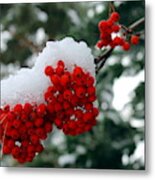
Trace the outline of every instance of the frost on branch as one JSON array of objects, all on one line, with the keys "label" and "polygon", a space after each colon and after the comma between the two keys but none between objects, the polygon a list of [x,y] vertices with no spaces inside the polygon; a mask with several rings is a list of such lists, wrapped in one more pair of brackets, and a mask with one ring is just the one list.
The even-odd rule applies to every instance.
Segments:
[{"label": "frost on branch", "polygon": [[47,42],[46,46],[43,50],[39,55],[35,62],[34,66],[32,69],[24,68],[17,72],[17,74],[11,76],[7,79],[1,81],[1,105],[2,107],[8,104],[11,106],[13,106],[18,103],[24,104],[27,102],[34,104],[32,103],[38,103],[36,104],[44,103],[44,96],[45,91],[48,87],[50,85],[50,81],[46,76],[44,73],[44,70],[47,65],[51,65],[55,67],[58,60],[63,59],[68,70],[72,71],[74,67],[74,65],[80,66],[88,72],[94,77],[95,77],[95,66],[93,61],[93,57],[91,53],[91,51],[88,47],[85,42],[77,42],[75,41],[71,38],[66,38],[60,41],[56,41],[52,42],[52,41]]}]

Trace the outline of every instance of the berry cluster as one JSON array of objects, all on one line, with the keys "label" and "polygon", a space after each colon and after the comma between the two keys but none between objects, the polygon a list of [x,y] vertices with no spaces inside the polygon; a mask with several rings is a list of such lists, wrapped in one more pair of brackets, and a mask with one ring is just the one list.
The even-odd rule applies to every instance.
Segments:
[{"label": "berry cluster", "polygon": [[45,73],[51,80],[52,84],[45,93],[44,97],[47,103],[47,109],[51,114],[52,117],[56,117],[53,119],[55,124],[60,130],[61,128],[66,135],[72,135],[74,136],[85,132],[91,130],[92,126],[96,125],[96,117],[98,114],[98,109],[93,106],[93,103],[96,99],[94,83],[94,78],[90,74],[86,72],[79,66],[75,66],[72,72],[68,71],[63,61],[58,61],[56,69],[51,66],[47,66],[45,69]]},{"label": "berry cluster", "polygon": [[48,119],[48,114],[46,109],[46,105],[42,104],[38,106],[27,103],[23,105],[19,104],[15,105],[13,109],[11,111],[9,106],[7,106],[0,110],[0,139],[2,142],[2,153],[5,154],[10,154],[21,163],[30,162],[32,161],[36,154],[42,152],[44,148],[43,147],[41,143],[41,140],[43,140],[47,138],[47,133],[51,132],[52,130],[52,121],[49,117]]},{"label": "berry cluster", "polygon": [[45,75],[50,78],[51,84],[47,89],[44,94],[44,98],[46,103],[38,105],[34,104],[32,105],[28,103],[24,104],[17,104],[12,108],[8,105],[0,109],[0,141],[2,145],[2,154],[11,154],[20,163],[31,162],[36,155],[37,154],[43,151],[44,147],[42,146],[41,141],[47,139],[47,134],[51,132],[53,128],[53,123],[67,135],[71,135],[75,136],[88,131],[96,124],[96,117],[98,114],[98,109],[92,105],[96,99],[94,83],[94,78],[90,74],[86,72],[79,66],[75,66],[72,72],[69,72],[65,66],[64,62],[60,60],[57,64],[57,67],[47,66],[45,69]]},{"label": "berry cluster", "polygon": [[[101,20],[98,25],[100,33],[100,39],[97,44],[97,47],[101,49],[103,47],[105,47],[109,45],[111,48],[115,48],[116,46],[120,46],[126,51],[130,49],[130,43],[136,45],[139,43],[139,36],[133,35],[130,36],[128,41],[127,38],[128,40],[127,36],[124,36],[124,33],[122,37],[118,35],[113,38],[112,39],[112,34],[115,33],[121,33],[122,27],[118,22],[120,18],[120,16],[118,12],[114,12],[110,15],[109,19],[105,20]],[[128,34],[126,33],[125,33],[126,35]]]}]

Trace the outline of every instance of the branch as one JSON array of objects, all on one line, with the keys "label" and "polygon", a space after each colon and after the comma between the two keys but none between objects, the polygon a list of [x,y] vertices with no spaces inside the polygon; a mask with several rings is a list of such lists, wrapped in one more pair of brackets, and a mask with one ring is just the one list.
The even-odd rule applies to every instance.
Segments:
[{"label": "branch", "polygon": [[142,18],[138,20],[129,26],[128,29],[134,30],[136,28],[140,25],[145,22],[145,18],[143,16]]}]

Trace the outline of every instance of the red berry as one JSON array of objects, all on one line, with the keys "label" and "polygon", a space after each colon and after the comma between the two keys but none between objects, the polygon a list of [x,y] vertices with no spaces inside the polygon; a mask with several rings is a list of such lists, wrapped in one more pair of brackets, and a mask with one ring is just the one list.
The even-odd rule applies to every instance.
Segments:
[{"label": "red berry", "polygon": [[44,120],[41,118],[37,118],[34,123],[36,127],[39,127],[43,125]]},{"label": "red berry", "polygon": [[29,144],[27,148],[28,153],[36,152],[35,151],[35,147],[31,144]]},{"label": "red berry", "polygon": [[12,150],[12,155],[16,157],[20,154],[20,148],[17,146],[15,146]]},{"label": "red berry", "polygon": [[57,64],[59,66],[65,67],[65,65],[63,61],[61,60],[59,60]]},{"label": "red berry", "polygon": [[31,111],[32,113],[32,105],[28,103],[26,103],[23,108],[24,112],[24,113],[29,114]]},{"label": "red berry", "polygon": [[14,126],[14,128],[17,128],[15,129],[19,128],[22,123],[21,124],[21,120],[16,119],[12,122],[12,126]]},{"label": "red berry", "polygon": [[8,147],[12,149],[14,147],[15,143],[15,141],[11,139],[10,139],[7,144]]},{"label": "red berry", "polygon": [[116,33],[119,32],[120,28],[120,26],[118,25],[113,25],[112,27],[112,31]]},{"label": "red berry", "polygon": [[23,109],[21,104],[17,104],[17,106],[16,104],[13,110],[14,112],[20,114],[22,112],[22,108]]},{"label": "red berry", "polygon": [[60,81],[60,77],[57,75],[55,74],[50,77],[50,78],[53,84],[55,85],[59,85]]},{"label": "red berry", "polygon": [[139,36],[133,35],[131,36],[131,40],[130,40],[132,44],[137,45],[139,42]]},{"label": "red berry", "polygon": [[52,131],[53,127],[51,123],[46,123],[45,125],[45,129],[46,133],[48,133]]},{"label": "red berry", "polygon": [[46,66],[44,73],[45,71],[45,75],[50,76],[52,76],[54,72],[53,68],[50,66]]},{"label": "red berry", "polygon": [[122,45],[123,50],[128,51],[130,48],[130,44],[128,42],[124,42],[123,47]]},{"label": "red berry", "polygon": [[78,87],[78,89],[77,87],[75,91],[77,96],[77,97],[81,98],[85,96],[86,92],[86,89],[82,87]]},{"label": "red berry", "polygon": [[64,67],[62,66],[58,66],[55,71],[56,71],[56,74],[60,76],[64,73]]},{"label": "red berry", "polygon": [[46,114],[46,105],[45,104],[41,104],[37,107],[37,111],[38,115],[42,116]]},{"label": "red berry", "polygon": [[73,71],[73,76],[75,76],[77,78],[81,78],[82,74],[83,76],[83,71],[81,67],[77,66],[76,66]]},{"label": "red berry", "polygon": [[72,94],[71,90],[66,89],[63,94],[64,99],[69,100],[71,99],[72,95]]},{"label": "red berry", "polygon": [[115,22],[119,21],[120,17],[119,13],[117,12],[113,12],[110,17],[111,20]]},{"label": "red berry", "polygon": [[61,119],[57,119],[59,118],[55,119],[55,121],[54,121],[56,125],[58,128],[62,128],[62,124],[63,126]]},{"label": "red berry", "polygon": [[103,20],[101,20],[98,25],[99,30],[102,32],[107,28],[107,21]]},{"label": "red berry", "polygon": [[35,144],[39,143],[39,137],[36,135],[32,135],[30,138],[32,143]]},{"label": "red berry", "polygon": [[40,152],[39,153],[43,151],[44,147],[43,148],[42,144],[37,144],[36,148],[36,152]]},{"label": "red berry", "polygon": [[62,86],[66,86],[70,81],[70,76],[67,74],[65,74],[61,76],[60,82]]},{"label": "red berry", "polygon": [[89,86],[87,90],[88,94],[89,95],[94,95],[96,91],[96,88],[92,86],[90,88]]},{"label": "red berry", "polygon": [[103,40],[99,40],[96,45],[97,47],[101,49],[104,45],[104,41]]},{"label": "red berry", "polygon": [[11,149],[7,146],[5,146],[7,145],[3,146],[3,154],[10,154],[11,153]]}]

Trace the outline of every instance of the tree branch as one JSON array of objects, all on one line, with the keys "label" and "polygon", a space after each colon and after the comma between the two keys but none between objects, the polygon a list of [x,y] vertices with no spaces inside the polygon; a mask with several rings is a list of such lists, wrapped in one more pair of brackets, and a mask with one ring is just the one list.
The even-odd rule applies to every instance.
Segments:
[{"label": "tree branch", "polygon": [[142,18],[138,20],[129,26],[128,29],[134,30],[136,28],[140,25],[145,22],[145,18],[143,16]]}]

